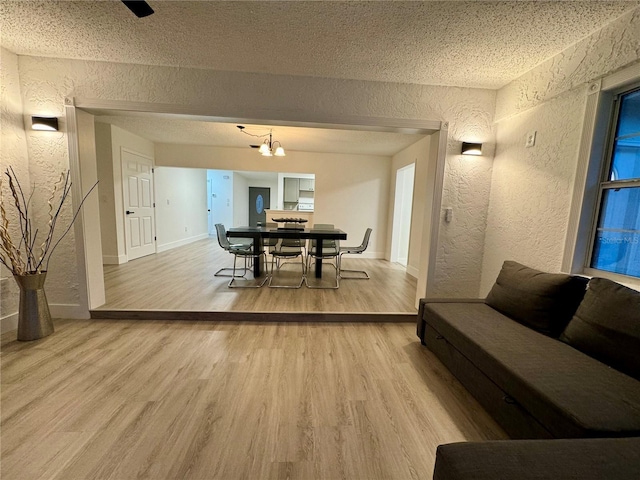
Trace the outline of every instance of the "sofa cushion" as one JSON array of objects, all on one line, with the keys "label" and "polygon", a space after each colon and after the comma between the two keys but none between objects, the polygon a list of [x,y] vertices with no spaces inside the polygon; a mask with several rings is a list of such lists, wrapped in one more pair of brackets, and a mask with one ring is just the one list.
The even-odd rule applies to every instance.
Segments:
[{"label": "sofa cushion", "polygon": [[456,443],[441,445],[437,448],[433,480],[544,480],[572,479],[589,480],[636,480],[640,478],[640,438],[607,438],[605,439],[580,439],[499,441]]},{"label": "sofa cushion", "polygon": [[513,261],[505,261],[494,285],[486,298],[486,304],[515,320],[529,327],[548,335],[557,337],[571,319],[584,295],[587,282],[586,278],[556,273],[547,273],[536,270]]},{"label": "sofa cushion", "polygon": [[640,436],[640,382],[557,340],[541,334],[510,319],[485,304],[461,303],[426,303],[423,317],[443,338],[466,357],[492,381],[535,418],[555,437]]},{"label": "sofa cushion", "polygon": [[635,378],[640,380],[640,292],[631,289],[604,278],[593,278],[589,283],[585,297],[574,316],[559,339],[581,351]]}]

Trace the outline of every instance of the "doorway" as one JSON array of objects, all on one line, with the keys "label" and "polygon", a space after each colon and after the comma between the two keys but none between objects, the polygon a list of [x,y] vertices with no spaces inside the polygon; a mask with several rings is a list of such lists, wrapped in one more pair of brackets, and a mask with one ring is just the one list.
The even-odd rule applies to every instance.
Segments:
[{"label": "doorway", "polygon": [[225,170],[207,170],[207,198],[208,220],[208,229],[210,235],[216,235],[215,224],[221,223],[227,228],[234,226],[233,215],[233,172]]},{"label": "doorway", "polygon": [[[428,175],[425,179],[428,194],[424,205],[426,225],[423,231],[417,289],[416,298],[425,296],[435,276],[435,260],[438,235],[445,160],[447,145],[448,123],[434,120],[409,120],[397,121],[379,117],[352,117],[352,122],[348,125],[340,125],[341,128],[403,133],[409,128],[416,132],[431,135],[433,139],[428,156]],[[93,117],[91,122],[77,121],[86,112],[92,113],[100,111],[107,106],[116,111],[123,112],[138,112],[142,114],[156,115],[177,114],[183,115],[189,110],[189,106],[172,107],[164,104],[151,105],[122,101],[115,102],[107,100],[84,100],[73,99],[65,105],[65,114],[68,120],[67,130],[69,161],[73,177],[82,189],[80,170],[81,165],[86,172],[96,168],[95,155],[95,140]],[[95,308],[104,303],[104,287],[102,269],[101,251],[89,241],[91,230],[87,230],[87,225],[100,231],[100,226],[92,219],[83,222],[81,217],[75,227],[75,237],[77,250],[86,254],[78,257],[80,284],[81,309]],[[335,125],[326,122],[326,118],[318,118],[316,122],[306,122],[317,127]],[[77,138],[86,138],[94,144],[92,149],[87,149]],[[235,122],[244,116],[234,117]],[[292,120],[289,124],[298,124]]]},{"label": "doorway", "polygon": [[415,172],[415,162],[397,170],[396,175],[396,181],[392,235],[391,261],[406,267],[408,263],[409,243],[410,238],[413,195]]},{"label": "doorway", "polygon": [[249,187],[249,226],[257,226],[259,222],[263,223],[266,222],[266,213],[265,209],[270,209],[270,188],[266,187]]}]

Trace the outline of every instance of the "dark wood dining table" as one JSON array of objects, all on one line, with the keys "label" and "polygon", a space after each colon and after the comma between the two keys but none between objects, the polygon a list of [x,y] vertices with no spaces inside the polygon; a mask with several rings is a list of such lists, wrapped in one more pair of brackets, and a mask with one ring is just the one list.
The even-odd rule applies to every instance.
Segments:
[{"label": "dark wood dining table", "polygon": [[[317,240],[316,245],[316,253],[315,274],[316,278],[322,278],[322,256],[323,244],[322,240],[347,240],[347,233],[339,229],[317,229],[311,228],[295,229],[241,226],[243,227],[232,227],[227,230],[227,236],[231,238],[251,238],[253,241],[253,250],[257,260],[264,249],[264,239],[271,238],[294,238]],[[254,276],[259,277],[262,273],[262,263],[258,260],[254,262]]]}]

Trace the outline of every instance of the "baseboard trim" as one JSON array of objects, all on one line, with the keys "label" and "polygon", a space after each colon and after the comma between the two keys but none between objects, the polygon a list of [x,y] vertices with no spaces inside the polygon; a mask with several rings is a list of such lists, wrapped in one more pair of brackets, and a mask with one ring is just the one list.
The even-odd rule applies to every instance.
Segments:
[{"label": "baseboard trim", "polygon": [[208,233],[204,233],[199,235],[160,245],[157,245],[157,253],[163,252],[169,250],[186,245],[201,240],[211,237]]},{"label": "baseboard trim", "polygon": [[[54,320],[54,327],[56,318],[75,319],[90,319],[90,314],[79,305],[69,304],[50,304],[49,309],[51,316]],[[18,320],[19,316],[18,311],[14,313],[0,318],[0,334],[19,329],[18,328]]]},{"label": "baseboard trim", "polygon": [[77,304],[50,304],[49,307],[51,315],[54,319],[56,318],[79,319],[90,319],[90,313],[79,305]]},{"label": "baseboard trim", "polygon": [[0,318],[0,335],[10,331],[17,330],[18,326],[18,312]]},{"label": "baseboard trim", "polygon": [[373,313],[355,312],[351,313],[335,312],[238,312],[228,311],[206,312],[202,311],[130,310],[91,310],[91,319],[150,320],[191,320],[214,321],[241,321],[261,323],[302,322],[342,322],[357,323],[361,322],[376,323],[384,322],[389,323],[415,323],[417,313],[390,312],[382,313]]},{"label": "baseboard trim", "polygon": [[102,259],[104,265],[118,265],[122,264],[127,263],[128,260],[126,255],[104,255],[103,254]]},{"label": "baseboard trim", "polygon": [[411,266],[407,266],[406,269],[406,273],[413,277],[417,279],[419,274],[419,270],[415,267]]}]

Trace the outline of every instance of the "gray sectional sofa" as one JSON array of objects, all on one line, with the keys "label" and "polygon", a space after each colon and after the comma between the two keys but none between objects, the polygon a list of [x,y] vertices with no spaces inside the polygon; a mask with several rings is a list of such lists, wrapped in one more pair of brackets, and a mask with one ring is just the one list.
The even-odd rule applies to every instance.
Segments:
[{"label": "gray sectional sofa", "polygon": [[[421,300],[416,331],[421,341],[440,359],[513,439],[631,438],[621,443],[601,440],[603,449],[617,449],[622,445],[636,456],[627,462],[640,479],[640,337],[640,293],[605,279],[587,279],[576,276],[541,272],[514,262],[506,261],[489,295],[483,300]],[[481,476],[451,476],[451,458],[481,460],[491,458],[485,451],[492,448],[508,453],[539,455],[547,462],[562,455],[556,451],[559,444],[548,441],[535,444],[535,448],[513,441],[479,444],[445,445],[438,448],[435,479],[486,478]],[[580,460],[580,444],[569,441],[569,450]],[[618,476],[568,477],[567,478],[618,478]],[[545,461],[533,462],[544,471]],[[496,478],[529,478],[502,476],[494,471]],[[531,478],[566,478],[551,475]],[[589,457],[587,447],[581,459]],[[590,468],[594,476],[598,469]]]}]

